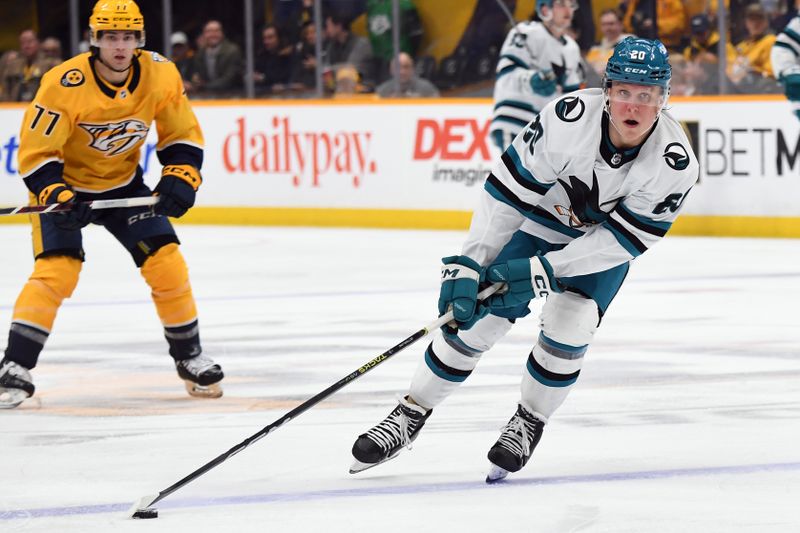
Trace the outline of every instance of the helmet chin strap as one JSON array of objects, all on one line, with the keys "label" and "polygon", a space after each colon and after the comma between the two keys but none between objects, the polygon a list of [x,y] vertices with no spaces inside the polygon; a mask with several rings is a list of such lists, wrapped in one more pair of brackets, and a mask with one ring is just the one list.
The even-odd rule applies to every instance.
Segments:
[{"label": "helmet chin strap", "polygon": [[[616,124],[614,120],[610,111],[610,99],[606,93],[605,102],[605,111],[608,115],[609,123],[617,132],[620,136],[624,138],[624,135],[622,131]],[[660,116],[661,110],[656,114],[652,123],[645,129],[643,133],[638,136],[635,140],[635,144],[638,144],[639,140],[645,137],[650,131],[657,121]]]}]

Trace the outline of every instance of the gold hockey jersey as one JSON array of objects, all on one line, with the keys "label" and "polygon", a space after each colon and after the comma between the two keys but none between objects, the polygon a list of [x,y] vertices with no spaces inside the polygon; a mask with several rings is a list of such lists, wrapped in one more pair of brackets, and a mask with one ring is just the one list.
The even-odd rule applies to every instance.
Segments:
[{"label": "gold hockey jersey", "polygon": [[127,80],[120,86],[109,84],[94,71],[92,53],[81,54],[50,70],[43,78],[40,89],[26,111],[21,127],[19,155],[19,171],[29,189],[36,193],[49,184],[62,179],[77,191],[99,193],[123,187],[142,174],[139,167],[140,149],[154,120],[158,137],[157,152],[161,164],[190,164],[199,170],[202,160],[203,139],[201,130],[184,92],[181,77],[173,63],[155,52],[140,51],[135,54]]}]

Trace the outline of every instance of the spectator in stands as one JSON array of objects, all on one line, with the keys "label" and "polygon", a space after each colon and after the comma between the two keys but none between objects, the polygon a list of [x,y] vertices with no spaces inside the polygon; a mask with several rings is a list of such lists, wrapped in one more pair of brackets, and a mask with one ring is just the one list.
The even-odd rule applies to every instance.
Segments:
[{"label": "spectator in stands", "polygon": [[369,42],[366,38],[355,35],[350,30],[350,21],[335,13],[325,16],[325,37],[324,54],[325,66],[337,70],[339,65],[346,64],[353,65],[359,74],[362,81],[367,84],[372,83],[372,63],[373,59],[372,50]]},{"label": "spectator in stands", "polygon": [[58,61],[60,64],[63,60],[62,51],[62,46],[60,40],[55,37],[48,37],[41,42],[41,49],[42,55],[46,58]]},{"label": "spectator in stands", "polygon": [[262,46],[256,55],[253,75],[258,93],[280,92],[284,90],[289,83],[290,77],[292,47],[283,45],[277,26],[269,24],[262,30]]},{"label": "spectator in stands", "polygon": [[[367,0],[366,16],[369,39],[375,59],[375,79],[379,81],[386,80],[390,74],[390,64],[394,57],[393,28],[393,0]],[[412,0],[399,0],[400,18],[400,36],[399,47],[401,51],[406,53],[413,57],[417,53],[423,34],[423,29],[417,9]]]},{"label": "spectator in stands", "polygon": [[313,22],[309,21],[304,26],[301,32],[301,40],[294,47],[291,60],[290,81],[290,89],[297,90],[312,89],[316,88],[316,27]]},{"label": "spectator in stands", "polygon": [[623,25],[621,13],[615,9],[606,9],[599,14],[599,24],[603,36],[598,44],[592,46],[586,55],[585,60],[592,68],[595,73],[601,80],[605,72],[606,64],[612,53],[616,44],[630,34],[623,32]]},{"label": "spectator in stands", "polygon": [[416,76],[413,58],[408,54],[402,51],[396,59],[391,62],[391,73],[394,77],[379,85],[375,92],[381,97],[439,97],[439,90],[429,81]]},{"label": "spectator in stands", "polygon": [[335,81],[334,98],[344,98],[351,97],[355,95],[367,92],[367,88],[360,82],[360,75],[354,65],[346,64],[340,64],[335,71]]},{"label": "spectator in stands", "polygon": [[204,27],[202,34],[202,41],[204,45],[194,56],[193,64],[192,85],[194,90],[208,96],[229,96],[241,87],[242,77],[242,55],[238,46],[225,38],[221,22],[211,19]]},{"label": "spectator in stands", "polygon": [[4,99],[8,101],[31,101],[39,87],[43,75],[51,68],[57,65],[62,61],[44,57],[40,49],[40,44],[37,34],[32,30],[24,30],[19,36],[20,50],[14,59],[7,65],[2,82]]},{"label": "spectator in stands", "polygon": [[280,33],[287,43],[295,44],[301,41],[304,28],[308,24],[314,22],[314,0],[281,0],[283,1],[273,3],[274,13],[273,21],[278,28]]},{"label": "spectator in stands", "polygon": [[658,37],[669,50],[679,50],[683,47],[687,26],[686,12],[682,0],[629,0],[624,18],[624,24],[625,30],[639,37],[653,39]]},{"label": "spectator in stands", "polygon": [[769,26],[769,20],[766,12],[760,4],[749,4],[745,10],[745,25],[747,32],[747,36],[735,45],[735,53],[729,60],[727,67],[728,76],[736,88],[737,92],[750,93],[763,93],[776,87],[774,78],[772,78],[771,49],[776,39]]},{"label": "spectator in stands", "polygon": [[5,100],[4,93],[5,88],[4,86],[5,74],[10,64],[17,60],[16,59],[19,53],[15,50],[9,50],[0,55],[0,101]]},{"label": "spectator in stands", "polygon": [[[697,15],[691,19],[691,37],[690,44],[684,50],[683,55],[687,63],[685,71],[687,83],[694,87],[694,94],[717,94],[720,90],[718,67],[719,62],[717,49],[720,38],[718,33],[711,26],[711,22],[707,14]],[[729,42],[727,56],[730,57],[734,52]]]},{"label": "spectator in stands", "polygon": [[171,59],[176,66],[184,82],[184,85],[188,92],[191,92],[191,82],[194,57],[194,51],[189,45],[189,41],[187,36],[183,31],[178,31],[171,34],[170,40],[172,49],[172,54]]}]

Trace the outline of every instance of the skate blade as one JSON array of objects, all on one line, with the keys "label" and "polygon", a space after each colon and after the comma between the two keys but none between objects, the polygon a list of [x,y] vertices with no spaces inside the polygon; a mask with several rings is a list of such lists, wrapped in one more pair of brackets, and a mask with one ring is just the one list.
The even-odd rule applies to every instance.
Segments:
[{"label": "skate blade", "polygon": [[218,398],[223,396],[223,391],[219,383],[215,383],[207,386],[203,386],[188,380],[184,380],[185,386],[187,391],[190,396],[201,398]]},{"label": "skate blade", "polygon": [[20,389],[9,389],[0,387],[0,409],[11,409],[15,408],[25,400],[30,397],[27,392]]},{"label": "skate blade", "polygon": [[393,459],[399,455],[399,451],[394,454],[389,456],[381,461],[374,463],[364,463],[356,459],[355,458],[349,470],[349,474],[356,474],[364,471],[374,467],[380,465]]},{"label": "skate blade", "polygon": [[502,481],[506,478],[509,473],[510,472],[506,470],[493,464],[492,464],[489,472],[487,475],[485,482],[489,484],[496,483]]}]

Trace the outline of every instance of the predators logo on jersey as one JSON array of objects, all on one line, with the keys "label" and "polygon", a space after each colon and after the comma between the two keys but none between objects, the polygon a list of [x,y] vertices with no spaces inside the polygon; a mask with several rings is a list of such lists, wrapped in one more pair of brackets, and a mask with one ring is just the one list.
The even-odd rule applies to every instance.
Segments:
[{"label": "predators logo on jersey", "polygon": [[96,124],[79,123],[78,125],[86,131],[91,137],[91,141],[90,146],[101,152],[107,156],[111,156],[119,154],[136,147],[139,142],[146,137],[149,130],[148,126],[139,120],[132,119],[114,123]]},{"label": "predators logo on jersey", "polygon": [[[97,74],[91,53],[81,54],[52,69],[43,77],[40,89],[25,114],[21,128],[19,156],[19,172],[26,181],[49,182],[62,179],[78,191],[99,193],[123,186],[142,173],[139,167],[140,152],[153,122],[158,136],[157,148],[162,164],[184,164],[188,158],[201,164],[203,139],[198,123],[183,89],[183,82],[174,64],[151,52],[142,50],[135,54],[127,79],[121,86],[112,85]],[[172,161],[180,151],[182,155]]]}]

